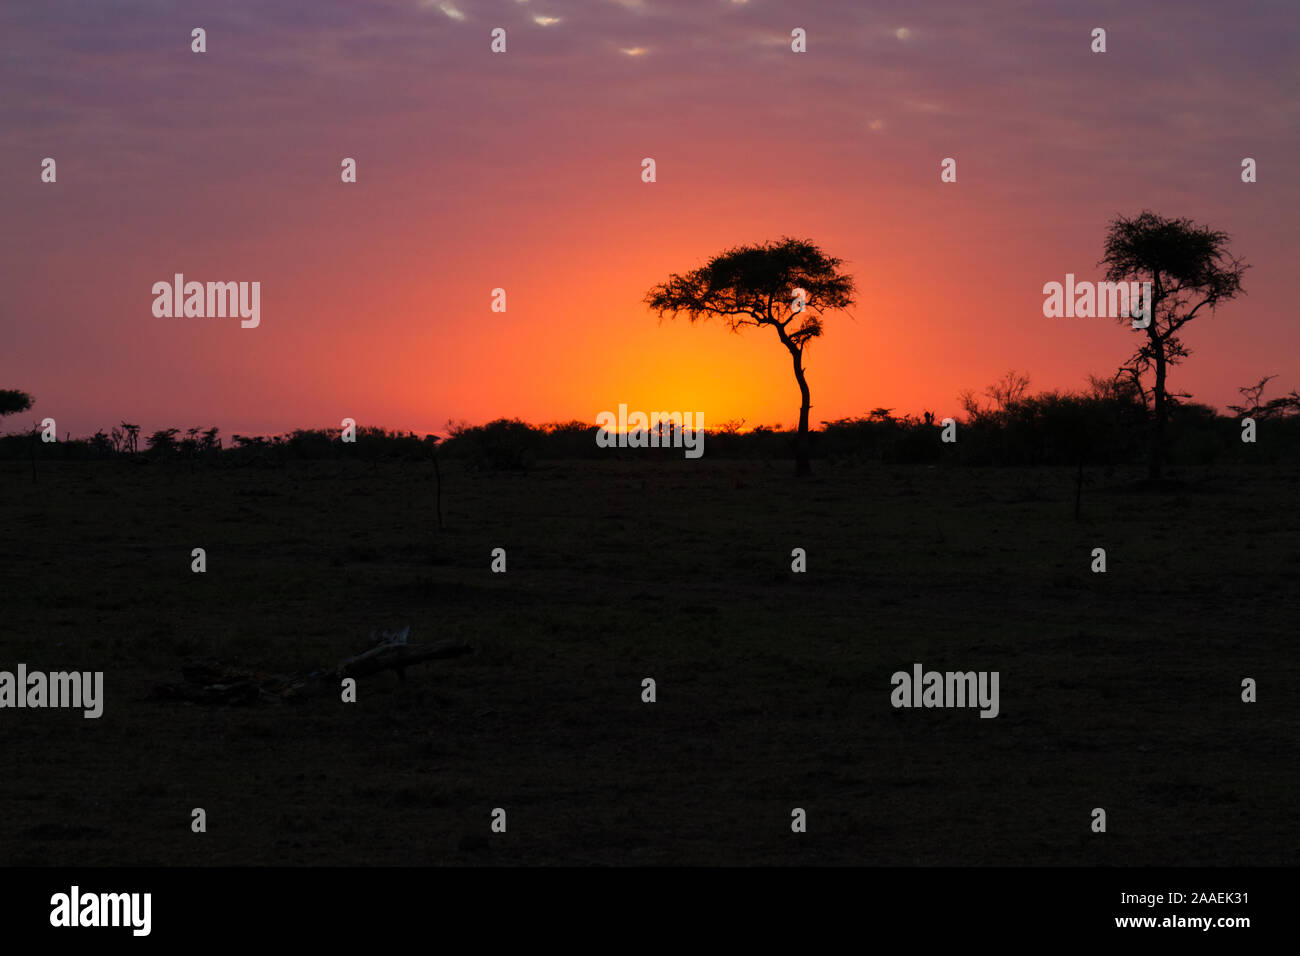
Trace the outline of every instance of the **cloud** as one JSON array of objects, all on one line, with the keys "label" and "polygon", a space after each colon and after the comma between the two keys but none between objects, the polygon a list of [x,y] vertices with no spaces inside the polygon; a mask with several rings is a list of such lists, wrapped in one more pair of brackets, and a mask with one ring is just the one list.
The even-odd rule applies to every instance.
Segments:
[{"label": "cloud", "polygon": [[434,6],[451,19],[458,22],[464,21],[466,19],[465,15],[450,2],[447,0],[425,0],[425,6]]}]

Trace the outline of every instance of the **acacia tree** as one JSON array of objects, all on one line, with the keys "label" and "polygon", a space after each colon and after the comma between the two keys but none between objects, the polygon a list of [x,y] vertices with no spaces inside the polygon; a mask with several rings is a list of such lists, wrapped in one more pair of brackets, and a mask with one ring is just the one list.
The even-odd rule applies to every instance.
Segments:
[{"label": "acacia tree", "polygon": [[699,319],[719,318],[735,333],[747,326],[772,327],[792,358],[794,374],[800,390],[801,404],[796,450],[796,473],[803,476],[811,472],[808,443],[810,394],[802,359],[807,342],[823,333],[822,315],[829,310],[845,310],[854,304],[856,290],[851,276],[839,272],[842,260],[826,255],[810,241],[785,238],[778,241],[735,247],[712,257],[705,265],[686,274],[674,274],[648,292],[644,301],[661,319],[685,314],[693,325]]},{"label": "acacia tree", "polygon": [[[1165,447],[1166,423],[1173,398],[1167,390],[1168,369],[1190,354],[1178,333],[1207,306],[1213,312],[1221,301],[1231,300],[1241,292],[1241,278],[1248,266],[1227,252],[1228,234],[1195,224],[1187,219],[1170,219],[1146,210],[1134,218],[1117,217],[1110,225],[1102,261],[1109,281],[1151,282],[1150,322],[1143,330],[1145,339],[1121,371],[1145,397],[1142,378],[1153,373],[1150,397],[1152,424],[1148,470],[1152,479],[1161,478]],[[1127,323],[1136,316],[1124,316],[1120,320]]]},{"label": "acacia tree", "polygon": [[140,425],[127,423],[123,421],[121,424],[124,436],[124,449],[127,453],[134,454],[138,451],[138,438]]},{"label": "acacia tree", "polygon": [[1294,390],[1288,395],[1272,399],[1265,403],[1262,398],[1266,385],[1277,375],[1270,375],[1260,379],[1255,385],[1240,387],[1238,391],[1248,403],[1247,405],[1227,405],[1228,409],[1243,417],[1251,417],[1259,420],[1300,413],[1300,392]]},{"label": "acacia tree", "polygon": [[[25,411],[31,408],[34,400],[29,394],[18,390],[0,390],[0,417]],[[40,431],[39,425],[34,424],[29,432],[33,481],[36,482],[36,445]]]},{"label": "acacia tree", "polygon": [[16,390],[0,390],[0,416],[18,413],[30,409],[33,403],[32,397],[27,393]]}]

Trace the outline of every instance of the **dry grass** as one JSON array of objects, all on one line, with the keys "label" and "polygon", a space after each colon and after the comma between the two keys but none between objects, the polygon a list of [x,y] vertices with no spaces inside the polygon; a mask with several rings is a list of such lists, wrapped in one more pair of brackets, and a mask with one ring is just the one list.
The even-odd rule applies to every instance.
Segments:
[{"label": "dry grass", "polygon": [[[0,475],[1,668],[105,670],[106,704],[101,720],[58,711],[0,711],[0,840],[8,864],[516,863],[1295,864],[1300,841],[1294,720],[1300,675],[1294,644],[1300,562],[1295,473],[1264,469],[1183,473],[1184,492],[1138,493],[1134,474],[1096,475],[1074,523],[1072,474],[1052,471],[822,466],[810,481],[796,482],[780,464],[702,461],[555,463],[518,476],[445,470],[445,531],[436,530],[432,477],[421,465],[294,464],[282,469],[189,471],[157,465],[43,464],[38,485],[16,464]],[[363,680],[355,706],[328,699],[279,707],[205,708],[150,701],[153,683],[175,679],[187,654],[280,671],[331,663],[360,648],[373,626],[412,624],[412,639],[464,638],[475,655]],[[981,721],[975,711],[892,710],[889,675],[917,661],[938,669],[1001,671],[1001,717]],[[508,809],[509,833],[488,835],[489,811]],[[1260,681],[1260,703],[1239,702],[1241,677]],[[1106,807],[1110,833],[1091,835],[1089,811]],[[1088,572],[1092,547],[1108,549],[1109,573]],[[491,548],[507,548],[508,574],[488,572]],[[791,548],[807,548],[809,573],[789,573]],[[808,809],[809,833],[789,833],[793,806]],[[207,810],[209,833],[190,833],[190,808]],[[190,573],[191,548],[207,548],[208,573]],[[657,679],[659,703],[640,703],[640,680]]]}]

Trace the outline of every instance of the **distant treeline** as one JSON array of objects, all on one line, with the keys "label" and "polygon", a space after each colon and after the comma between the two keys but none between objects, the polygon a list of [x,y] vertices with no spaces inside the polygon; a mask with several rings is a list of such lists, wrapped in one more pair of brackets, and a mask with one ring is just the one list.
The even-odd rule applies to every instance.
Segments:
[{"label": "distant treeline", "polygon": [[[1027,379],[1011,375],[984,393],[993,401],[983,406],[969,392],[962,397],[963,411],[947,430],[957,441],[944,443],[945,421],[931,414],[894,416],[891,409],[878,408],[863,416],[823,422],[811,435],[812,458],[870,461],[893,464],[949,462],[970,465],[1115,465],[1140,463],[1146,448],[1149,411],[1141,394],[1119,382],[1094,380],[1087,392],[1026,394]],[[518,419],[500,419],[478,427],[448,422],[447,436],[397,432],[375,427],[356,427],[354,441],[344,442],[341,429],[299,430],[271,437],[234,435],[226,444],[216,428],[163,429],[141,439],[138,427],[126,423],[88,438],[41,442],[38,429],[0,437],[0,458],[55,460],[125,459],[138,462],[205,463],[219,466],[276,465],[295,460],[459,460],[475,468],[521,471],[542,460],[682,459],[681,447],[600,448],[597,426],[580,421],[533,426]],[[1175,405],[1169,424],[1169,463],[1199,466],[1220,461],[1300,464],[1300,402],[1293,396],[1264,403],[1256,389],[1248,406],[1231,406],[1235,414],[1225,415],[1208,406],[1184,400]],[[730,422],[705,430],[704,457],[759,460],[793,459],[795,430],[761,426],[742,432],[743,422]],[[1255,419],[1256,443],[1242,443],[1244,418]],[[664,426],[659,445],[671,446],[671,426]]]}]

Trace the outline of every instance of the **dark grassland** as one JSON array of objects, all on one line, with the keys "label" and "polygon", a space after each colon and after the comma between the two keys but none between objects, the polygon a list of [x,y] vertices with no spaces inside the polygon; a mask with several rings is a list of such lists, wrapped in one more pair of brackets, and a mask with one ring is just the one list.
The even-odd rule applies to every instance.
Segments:
[{"label": "dark grassland", "polygon": [[[844,863],[891,864],[1294,864],[1300,861],[1296,716],[1300,538],[1293,468],[1181,468],[1174,490],[1142,490],[1140,469],[1090,472],[1076,524],[1072,470],[820,464],[812,479],[797,483],[785,462],[696,461],[548,462],[522,474],[477,473],[444,463],[444,530],[437,529],[432,468],[426,463],[295,462],[278,468],[42,462],[36,484],[25,462],[5,462],[0,477],[0,669],[105,670],[105,716],[50,710],[0,710],[0,861],[7,864]],[[282,705],[198,706],[149,699],[191,654],[276,672],[327,666],[364,648],[372,626],[412,625],[412,640],[465,639],[475,654],[361,679],[356,705],[330,697]],[[1000,670],[1001,716],[981,720],[976,710],[893,710],[889,675],[920,661],[930,670]],[[491,548],[507,548],[508,574],[489,573]],[[507,808],[508,833],[489,834],[489,812]],[[1094,546],[1107,548],[1109,573],[1089,573]],[[1259,681],[1259,703],[1240,702],[1242,677]],[[208,573],[190,573],[191,548],[207,548]],[[807,548],[808,573],[790,573],[791,548]],[[1091,808],[1107,809],[1108,833],[1090,833]],[[807,809],[808,833],[790,833],[790,810]],[[208,833],[190,832],[191,808],[207,809]],[[645,676],[658,681],[658,703],[639,700]]]}]

